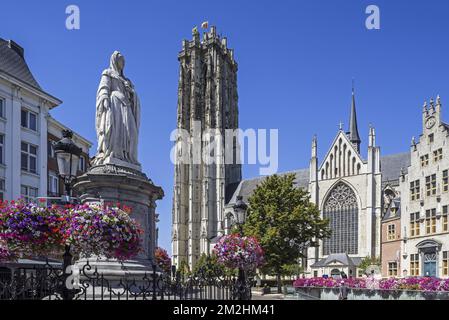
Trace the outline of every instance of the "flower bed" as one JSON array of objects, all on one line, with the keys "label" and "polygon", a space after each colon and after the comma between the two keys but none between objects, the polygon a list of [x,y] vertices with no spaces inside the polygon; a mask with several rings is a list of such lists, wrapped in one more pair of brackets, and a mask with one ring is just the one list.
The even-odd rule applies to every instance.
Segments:
[{"label": "flower bed", "polygon": [[442,291],[447,292],[449,291],[449,279],[442,279],[427,277],[409,277],[400,279],[394,278],[384,279],[378,280],[359,278],[338,279],[338,280],[331,278],[326,279],[322,278],[309,278],[307,279],[301,278],[294,281],[293,286],[297,288],[304,287],[331,288],[339,287],[341,282],[344,281],[344,283],[348,288],[359,289],[399,290],[410,290],[434,292]]},{"label": "flower bed", "polygon": [[221,237],[213,250],[217,256],[218,262],[232,269],[237,269],[254,270],[263,264],[263,251],[257,239],[253,237],[241,237],[238,233]]}]

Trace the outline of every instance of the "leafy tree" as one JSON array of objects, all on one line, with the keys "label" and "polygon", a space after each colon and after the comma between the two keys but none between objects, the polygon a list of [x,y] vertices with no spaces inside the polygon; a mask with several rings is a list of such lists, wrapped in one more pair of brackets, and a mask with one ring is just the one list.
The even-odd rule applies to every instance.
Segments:
[{"label": "leafy tree", "polygon": [[211,277],[217,274],[218,273],[223,273],[225,270],[224,266],[218,263],[217,257],[215,254],[207,255],[203,253],[200,257],[200,258],[195,265],[195,266],[193,270],[193,274],[197,274],[202,273],[207,276],[211,276]]},{"label": "leafy tree", "polygon": [[357,267],[364,273],[366,273],[367,268],[372,265],[380,266],[381,265],[381,261],[379,257],[372,258],[371,256],[366,256],[368,257],[363,258],[359,266]]},{"label": "leafy tree", "polygon": [[182,260],[179,265],[177,272],[179,272],[180,275],[184,277],[187,277],[191,274],[190,269],[188,263],[184,260]]},{"label": "leafy tree", "polygon": [[294,186],[295,174],[288,174],[283,176],[275,175],[267,177],[255,190],[253,194],[249,199],[248,217],[244,227],[245,235],[255,236],[260,242],[264,250],[266,263],[261,271],[267,274],[277,275],[278,292],[281,292],[281,276],[286,274],[284,266],[296,263],[297,259],[303,256],[304,248],[308,246],[314,246],[317,240],[326,238],[331,234],[328,225],[328,221],[321,218],[319,210],[310,200],[309,194],[305,191]]},{"label": "leafy tree", "polygon": [[297,263],[292,263],[294,264],[290,264],[284,265],[282,267],[282,274],[286,276],[299,276],[304,270],[302,266],[301,266]]}]

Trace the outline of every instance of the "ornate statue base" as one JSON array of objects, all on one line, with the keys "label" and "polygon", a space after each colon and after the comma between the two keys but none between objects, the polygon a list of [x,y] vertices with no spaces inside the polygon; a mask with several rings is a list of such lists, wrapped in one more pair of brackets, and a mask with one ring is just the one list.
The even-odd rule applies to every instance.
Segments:
[{"label": "ornate statue base", "polygon": [[[81,203],[93,204],[106,203],[126,205],[132,209],[131,215],[141,226],[144,231],[142,235],[142,240],[143,252],[133,260],[120,263],[117,261],[98,258],[89,259],[89,263],[92,268],[89,272],[93,272],[96,267],[98,274],[103,274],[106,279],[114,280],[127,277],[136,279],[152,273],[152,268],[156,243],[156,215],[155,210],[156,206],[155,202],[164,196],[163,190],[154,184],[145,174],[131,166],[120,166],[116,164],[105,164],[91,167],[87,173],[78,178],[74,188],[79,196]],[[77,268],[82,268],[87,262],[84,258],[77,262]]]}]

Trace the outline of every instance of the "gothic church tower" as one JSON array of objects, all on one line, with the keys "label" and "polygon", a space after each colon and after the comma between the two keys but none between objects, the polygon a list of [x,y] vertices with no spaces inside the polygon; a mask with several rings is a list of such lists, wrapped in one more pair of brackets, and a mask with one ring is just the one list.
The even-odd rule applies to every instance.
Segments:
[{"label": "gothic church tower", "polygon": [[[183,260],[192,268],[202,253],[208,253],[215,239],[223,233],[224,209],[226,198],[227,189],[241,181],[241,165],[225,157],[225,149],[231,145],[232,158],[236,160],[239,149],[237,136],[233,136],[226,141],[225,129],[238,129],[237,64],[234,59],[233,49],[227,49],[227,39],[216,35],[216,28],[212,26],[208,32],[204,32],[202,41],[196,27],[193,31],[193,41],[184,40],[178,58],[180,63],[178,97],[177,129],[187,134],[188,143],[181,143],[179,139],[186,137],[178,134],[175,150],[175,179],[173,200],[172,233],[172,245],[173,263],[178,266]],[[214,162],[204,161],[204,154],[212,158]]]}]

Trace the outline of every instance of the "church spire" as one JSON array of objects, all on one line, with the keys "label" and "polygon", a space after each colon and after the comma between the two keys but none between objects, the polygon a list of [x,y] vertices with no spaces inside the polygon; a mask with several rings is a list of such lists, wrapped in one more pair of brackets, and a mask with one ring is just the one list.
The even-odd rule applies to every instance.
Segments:
[{"label": "church spire", "polygon": [[352,100],[349,125],[349,130],[347,134],[349,139],[354,146],[357,150],[359,153],[360,151],[360,146],[361,140],[358,132],[357,119],[356,109],[355,96],[354,84],[353,82],[352,93]]}]

